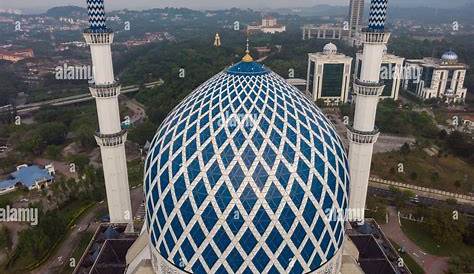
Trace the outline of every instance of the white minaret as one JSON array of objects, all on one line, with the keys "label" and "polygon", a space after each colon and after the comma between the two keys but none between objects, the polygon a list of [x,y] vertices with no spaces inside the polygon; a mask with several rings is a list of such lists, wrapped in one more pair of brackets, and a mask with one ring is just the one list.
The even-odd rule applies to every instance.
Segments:
[{"label": "white minaret", "polygon": [[221,41],[219,33],[216,33],[215,37],[214,46],[216,47],[220,47],[221,45]]},{"label": "white minaret", "polygon": [[380,84],[380,72],[384,50],[390,36],[390,34],[384,30],[388,0],[372,0],[371,2],[368,28],[363,30],[362,34],[363,44],[362,64],[360,78],[355,80],[353,86],[354,93],[355,111],[353,126],[348,128],[348,136],[350,143],[349,156],[351,180],[350,191],[350,220],[362,223],[364,222],[364,215],[371,164],[373,148],[374,144],[377,140],[379,133],[375,125],[376,110],[379,98],[383,91],[384,85]]},{"label": "white minaret", "polygon": [[87,43],[90,47],[91,51],[95,83],[90,86],[90,91],[92,95],[96,100],[99,125],[99,131],[95,136],[97,142],[100,147],[106,188],[107,200],[111,223],[129,224],[128,230],[133,230],[131,205],[125,149],[125,144],[127,132],[121,128],[118,99],[121,86],[114,78],[111,48],[113,41],[114,35],[113,31],[107,28],[105,24],[106,19],[103,0],[87,0],[90,27],[84,31],[84,36]]}]

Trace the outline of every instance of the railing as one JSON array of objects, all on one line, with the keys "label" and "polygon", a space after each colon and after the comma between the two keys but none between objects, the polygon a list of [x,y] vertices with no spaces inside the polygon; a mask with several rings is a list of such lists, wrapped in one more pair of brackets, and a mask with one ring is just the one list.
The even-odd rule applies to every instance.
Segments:
[{"label": "railing", "polygon": [[114,83],[106,85],[102,85],[92,84],[89,88],[91,93],[94,98],[104,98],[115,97],[119,95],[120,93],[121,87],[119,83],[118,82],[114,82]]},{"label": "railing", "polygon": [[347,136],[350,141],[353,142],[361,144],[372,144],[376,142],[380,134],[378,129],[373,130],[375,131],[369,132],[364,132],[356,130],[352,127],[348,126]]},{"label": "railing", "polygon": [[423,187],[407,184],[394,181],[387,180],[374,177],[369,177],[369,181],[377,183],[384,184],[389,186],[393,186],[412,190],[424,192],[432,194],[444,196],[448,198],[461,199],[472,202],[474,202],[474,196],[470,195],[466,195],[455,193],[440,190]]},{"label": "railing", "polygon": [[103,32],[99,33],[89,32],[85,31],[87,32],[84,32],[84,37],[88,45],[95,44],[109,44],[113,43],[114,35],[114,33],[112,32]]},{"label": "railing", "polygon": [[373,83],[363,82],[359,80],[355,80],[353,84],[353,91],[355,95],[372,96],[379,96],[382,94],[383,90],[386,86],[378,83]]},{"label": "railing", "polygon": [[391,33],[387,32],[376,32],[364,30],[363,34],[364,36],[364,43],[380,44],[384,44],[388,43]]},{"label": "railing", "polygon": [[95,138],[99,146],[112,147],[124,144],[127,138],[127,132],[124,128],[124,130],[122,130],[118,133],[114,134],[102,134],[96,131]]}]

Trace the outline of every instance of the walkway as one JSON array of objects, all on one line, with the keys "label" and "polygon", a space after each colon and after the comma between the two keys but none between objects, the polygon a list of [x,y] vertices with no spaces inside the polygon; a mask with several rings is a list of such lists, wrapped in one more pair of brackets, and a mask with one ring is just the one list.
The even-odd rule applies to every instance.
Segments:
[{"label": "walkway", "polygon": [[383,232],[392,240],[405,249],[406,252],[424,269],[425,273],[432,274],[444,274],[448,267],[448,258],[431,255],[426,253],[405,235],[402,230],[399,223],[397,214],[397,210],[393,207],[388,207],[389,220],[388,224],[381,225]]}]

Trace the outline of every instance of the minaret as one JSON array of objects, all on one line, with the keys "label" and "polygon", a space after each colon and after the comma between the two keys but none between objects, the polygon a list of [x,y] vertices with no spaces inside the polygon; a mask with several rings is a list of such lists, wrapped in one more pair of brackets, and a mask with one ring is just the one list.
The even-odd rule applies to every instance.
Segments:
[{"label": "minaret", "polygon": [[388,0],[371,0],[368,28],[363,30],[362,34],[363,44],[362,64],[360,78],[355,80],[353,86],[355,109],[353,126],[348,128],[348,136],[350,143],[349,156],[351,180],[350,193],[350,220],[362,223],[364,222],[364,211],[366,202],[368,183],[370,172],[373,149],[374,144],[379,136],[379,132],[375,125],[376,111],[380,95],[382,94],[384,87],[379,81],[383,52],[390,36],[384,29],[388,2]]},{"label": "minaret", "polygon": [[216,47],[220,47],[221,45],[221,41],[219,33],[216,33],[215,37],[214,46]]},{"label": "minaret", "polygon": [[111,50],[111,45],[113,42],[114,34],[112,30],[107,28],[105,23],[106,19],[104,5],[104,0],[87,0],[89,20],[90,27],[84,31],[84,36],[88,45],[90,45],[94,75],[94,83],[90,85],[90,91],[92,95],[96,100],[99,125],[99,131],[95,135],[95,139],[100,147],[105,181],[108,207],[111,223],[129,224],[128,230],[133,230],[131,205],[125,149],[125,144],[127,132],[121,128],[118,99],[121,87],[119,83],[114,79],[114,75]]}]

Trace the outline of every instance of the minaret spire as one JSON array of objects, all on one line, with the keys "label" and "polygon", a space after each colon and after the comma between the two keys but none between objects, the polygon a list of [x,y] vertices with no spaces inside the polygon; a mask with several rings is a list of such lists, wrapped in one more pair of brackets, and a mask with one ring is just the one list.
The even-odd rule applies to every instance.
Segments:
[{"label": "minaret spire", "polygon": [[364,29],[362,34],[364,47],[362,57],[362,64],[360,77],[354,81],[353,88],[355,111],[353,125],[348,128],[348,136],[350,143],[349,156],[351,180],[350,193],[350,220],[364,223],[364,215],[373,149],[374,144],[379,136],[379,132],[375,125],[376,112],[379,98],[383,91],[384,85],[380,83],[380,72],[384,50],[391,34],[385,31],[385,23],[387,11],[388,0],[372,0],[371,2],[368,28]]},{"label": "minaret spire", "polygon": [[249,45],[249,39],[247,36],[246,45],[246,49],[245,53],[246,53],[244,57],[242,59],[243,62],[253,62],[254,60],[250,54]]},{"label": "minaret spire", "polygon": [[114,34],[112,30],[106,27],[106,18],[104,6],[104,0],[87,0],[89,20],[89,28],[84,31],[84,37],[91,50],[92,62],[94,69],[94,83],[89,88],[92,95],[96,100],[99,125],[99,131],[95,134],[95,138],[100,148],[103,167],[109,213],[111,223],[117,223],[128,224],[128,231],[133,230],[132,216],[125,147],[127,132],[121,128],[118,99],[121,87],[119,83],[115,80],[112,60],[111,45],[113,42]]}]

